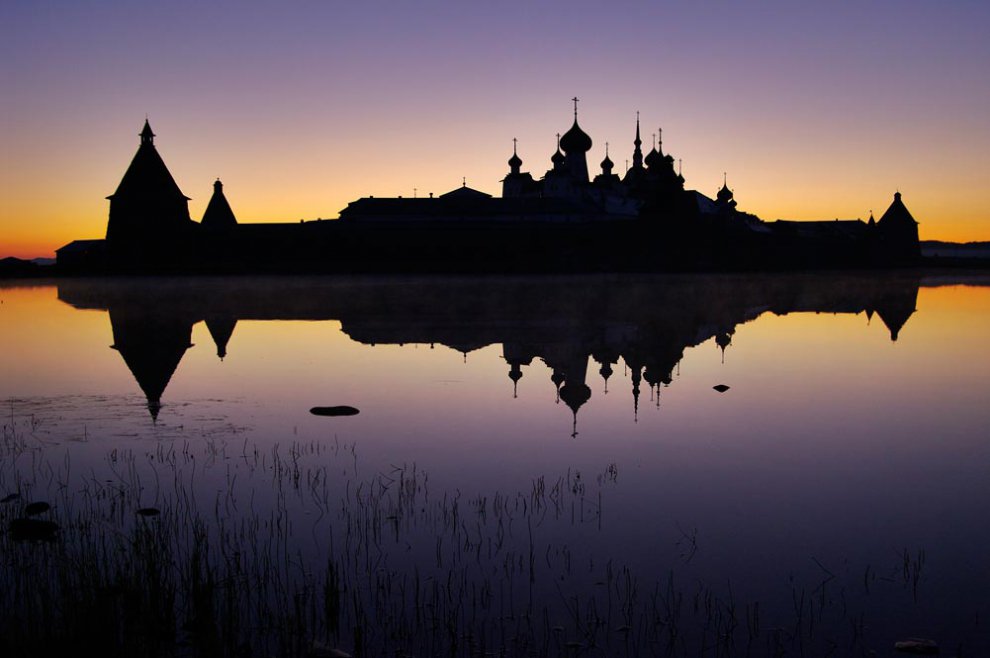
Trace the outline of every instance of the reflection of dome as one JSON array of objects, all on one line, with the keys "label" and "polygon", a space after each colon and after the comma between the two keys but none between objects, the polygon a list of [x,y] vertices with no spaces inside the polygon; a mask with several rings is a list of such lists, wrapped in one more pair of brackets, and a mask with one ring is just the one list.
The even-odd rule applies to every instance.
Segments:
[{"label": "reflection of dome", "polygon": [[591,395],[591,390],[586,384],[580,383],[575,384],[565,383],[559,392],[559,396],[572,411],[573,415],[572,437],[577,437],[576,420],[577,412],[582,405],[590,399]]},{"label": "reflection of dome", "polygon": [[610,171],[614,167],[614,163],[610,159],[607,154],[604,159],[601,163],[601,167],[603,171]]},{"label": "reflection of dome", "polygon": [[575,117],[574,125],[561,137],[560,146],[565,153],[586,153],[592,148],[592,140],[579,126]]},{"label": "reflection of dome", "polygon": [[558,133],[557,138],[557,148],[555,152],[551,157],[551,161],[556,169],[557,168],[564,164],[565,157],[561,150],[561,137]]},{"label": "reflection of dome", "polygon": [[585,384],[573,384],[565,383],[560,390],[560,399],[576,414],[579,408],[590,399],[591,395],[590,387]]}]

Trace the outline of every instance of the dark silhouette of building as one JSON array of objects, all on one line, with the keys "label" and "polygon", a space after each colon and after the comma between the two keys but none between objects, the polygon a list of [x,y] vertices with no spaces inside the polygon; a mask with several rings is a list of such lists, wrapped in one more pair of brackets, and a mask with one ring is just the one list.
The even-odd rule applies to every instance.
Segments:
[{"label": "dark silhouette of building", "polygon": [[137,272],[358,271],[423,272],[657,271],[711,269],[765,269],[909,264],[919,257],[917,224],[898,195],[880,221],[765,222],[740,210],[725,178],[714,199],[687,188],[673,156],[663,151],[662,128],[654,134],[652,150],[643,156],[640,123],[637,113],[631,166],[620,179],[605,146],[600,172],[591,178],[587,161],[594,142],[578,123],[578,101],[575,97],[573,125],[558,139],[547,171],[538,179],[523,170],[516,139],[498,198],[463,185],[445,194],[408,198],[362,198],[349,203],[336,220],[319,220],[292,224],[238,224],[219,179],[200,224],[190,220],[187,201],[155,148],[151,126],[146,120],[137,152],[111,200],[105,246],[79,240],[58,250],[59,264],[65,269]]}]

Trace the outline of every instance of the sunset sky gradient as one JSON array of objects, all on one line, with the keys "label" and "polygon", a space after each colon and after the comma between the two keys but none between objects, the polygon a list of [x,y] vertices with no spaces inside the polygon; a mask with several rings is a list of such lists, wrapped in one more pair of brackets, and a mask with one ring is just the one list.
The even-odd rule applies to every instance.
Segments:
[{"label": "sunset sky gradient", "polygon": [[356,197],[443,193],[462,183],[497,195],[516,137],[524,170],[541,177],[554,149],[554,135],[571,126],[571,96],[580,96],[580,123],[594,141],[588,167],[597,171],[606,143],[620,173],[631,154],[635,115],[640,110],[646,148],[660,126],[665,151],[682,160],[687,186],[713,196],[726,171],[740,208],[768,220],[854,218],[883,213],[897,188],[919,223],[922,239],[990,240],[990,214],[984,197],[990,170],[990,4],[983,2],[688,3],[658,2],[295,2],[11,2],[0,7],[0,117],[0,256],[43,257],[73,239],[105,236],[108,201],[134,153],[146,114],[158,136],[155,143],[199,220],[218,176],[240,222],[333,218]]}]

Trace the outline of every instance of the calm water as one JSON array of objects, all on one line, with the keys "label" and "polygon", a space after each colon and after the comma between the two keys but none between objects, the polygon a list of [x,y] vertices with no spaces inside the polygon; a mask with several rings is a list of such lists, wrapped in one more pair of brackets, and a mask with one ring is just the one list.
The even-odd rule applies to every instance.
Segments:
[{"label": "calm water", "polygon": [[[190,496],[197,511],[221,525],[276,514],[290,520],[277,550],[296,555],[301,574],[360,547],[346,521],[362,491],[413,477],[419,494],[411,517],[388,516],[392,537],[374,541],[376,561],[366,569],[396,578],[443,577],[455,563],[466,586],[494,589],[497,601],[474,618],[516,619],[508,608],[536,610],[553,637],[582,636],[576,611],[611,602],[656,609],[658,593],[676,590],[684,595],[681,652],[695,652],[690,633],[704,628],[706,599],[735,612],[743,629],[758,602],[761,629],[796,653],[889,651],[898,638],[930,637],[952,652],[961,644],[969,655],[990,652],[990,530],[986,516],[990,487],[990,276],[871,274],[471,279],[328,279],[288,278],[100,280],[0,286],[0,394],[5,429],[0,494],[53,500],[62,538],[72,535],[73,496],[96,485],[129,487],[141,504],[165,509]],[[357,406],[357,417],[317,417],[311,406]],[[611,574],[628,567],[637,594],[621,593]],[[461,500],[456,523],[432,511]],[[329,642],[353,651],[354,638],[342,631]],[[555,500],[541,508],[536,490],[556,488]],[[729,653],[744,653],[746,632],[740,629]],[[633,627],[649,617],[626,615]]]}]

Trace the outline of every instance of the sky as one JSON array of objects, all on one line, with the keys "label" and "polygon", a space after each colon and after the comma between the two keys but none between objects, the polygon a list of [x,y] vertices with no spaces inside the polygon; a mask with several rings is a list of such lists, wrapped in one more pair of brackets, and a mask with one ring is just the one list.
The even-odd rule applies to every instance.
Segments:
[{"label": "sky", "polygon": [[687,187],[714,196],[725,174],[741,209],[767,219],[879,218],[898,189],[920,226],[921,239],[990,240],[990,212],[984,199],[990,156],[990,3],[913,1],[803,3],[785,2],[535,2],[458,0],[319,2],[54,1],[4,0],[0,16],[0,256],[45,257],[73,239],[104,237],[111,195],[138,147],[140,130],[147,116],[156,134],[155,144],[190,203],[192,219],[200,220],[218,177],[240,222],[283,222],[332,217],[361,196],[407,196],[446,193],[462,183],[498,195],[516,137],[523,168],[538,178],[549,168],[556,135],[573,122],[571,97],[579,96],[579,122],[594,141],[588,168],[596,171],[606,145],[619,173],[631,155],[636,113],[640,112],[645,148],[662,127],[664,151],[681,160]]}]

